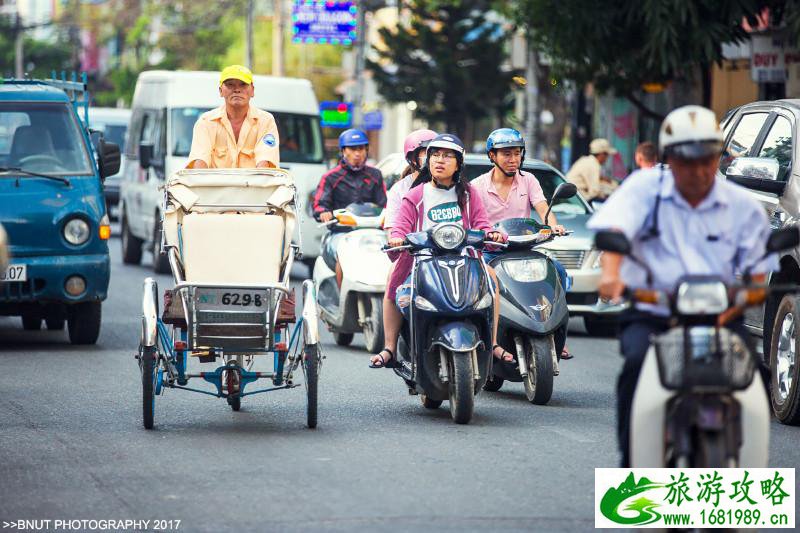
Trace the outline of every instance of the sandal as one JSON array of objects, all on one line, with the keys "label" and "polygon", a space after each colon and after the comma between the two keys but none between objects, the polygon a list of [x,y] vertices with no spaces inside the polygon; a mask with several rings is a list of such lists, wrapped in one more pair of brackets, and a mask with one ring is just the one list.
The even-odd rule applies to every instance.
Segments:
[{"label": "sandal", "polygon": [[574,355],[571,354],[566,346],[565,346],[562,351],[560,358],[563,360],[568,360],[574,358]]},{"label": "sandal", "polygon": [[[512,354],[506,351],[503,347],[496,343],[492,348],[492,353],[493,357],[505,362],[513,362],[514,359]],[[499,347],[502,351],[502,353],[499,357],[494,354],[494,350]]]},{"label": "sandal", "polygon": [[[386,347],[384,347],[379,353],[374,356],[380,358],[380,363],[374,363],[371,361],[368,368],[384,368],[387,364],[393,360],[394,356],[394,352]],[[390,356],[388,360],[381,354],[385,352]]]}]

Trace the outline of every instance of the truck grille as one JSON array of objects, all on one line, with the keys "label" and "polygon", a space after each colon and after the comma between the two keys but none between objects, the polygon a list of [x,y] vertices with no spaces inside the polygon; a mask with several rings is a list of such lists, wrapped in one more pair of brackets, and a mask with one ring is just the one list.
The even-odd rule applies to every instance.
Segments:
[{"label": "truck grille", "polygon": [[44,289],[46,282],[42,279],[30,279],[25,282],[8,282],[4,283],[0,282],[0,300],[7,302],[28,301],[35,300],[40,292]]},{"label": "truck grille", "polygon": [[562,264],[567,269],[579,269],[582,267],[586,251],[584,250],[557,250],[547,249],[545,253]]}]

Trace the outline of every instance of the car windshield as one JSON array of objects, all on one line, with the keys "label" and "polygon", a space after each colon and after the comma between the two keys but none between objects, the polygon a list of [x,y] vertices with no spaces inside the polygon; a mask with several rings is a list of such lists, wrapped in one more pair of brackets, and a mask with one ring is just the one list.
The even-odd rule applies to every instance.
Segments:
[{"label": "car windshield", "polygon": [[[280,141],[280,155],[282,163],[321,163],[323,159],[323,148],[318,116],[277,112],[272,112],[278,126]],[[208,108],[195,108],[177,108],[172,110],[171,123],[172,155],[180,157],[187,157],[191,149],[193,126],[201,114],[209,110]]]},{"label": "car windshield", "polygon": [[85,175],[92,174],[91,162],[83,136],[69,104],[61,103],[9,102],[0,104],[0,167],[18,167],[31,172],[38,172],[53,175]]},{"label": "car windshield", "polygon": [[[533,174],[538,180],[548,201],[552,198],[553,193],[558,185],[567,181],[557,173],[550,169],[546,169],[523,167],[524,170]],[[571,214],[587,214],[589,211],[584,203],[576,196],[565,199],[557,200],[553,206],[552,210],[554,213]],[[465,176],[470,181],[491,170],[492,167],[488,164],[467,164],[465,167]]]}]

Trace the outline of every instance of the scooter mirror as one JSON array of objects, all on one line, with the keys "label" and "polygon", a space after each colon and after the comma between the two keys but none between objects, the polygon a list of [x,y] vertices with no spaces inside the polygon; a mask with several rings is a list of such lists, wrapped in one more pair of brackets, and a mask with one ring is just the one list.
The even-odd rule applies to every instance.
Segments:
[{"label": "scooter mirror", "polygon": [[631,252],[631,245],[626,236],[622,233],[618,231],[603,230],[597,232],[595,236],[595,245],[597,249],[608,252],[617,253],[623,255],[629,255]]},{"label": "scooter mirror", "polygon": [[789,249],[796,247],[800,244],[800,232],[797,226],[788,227],[776,230],[771,233],[768,239],[765,247],[767,254]]},{"label": "scooter mirror", "polygon": [[560,200],[569,198],[574,197],[577,193],[577,188],[575,184],[571,183],[561,183],[555,190],[551,199],[551,203],[556,200]]}]

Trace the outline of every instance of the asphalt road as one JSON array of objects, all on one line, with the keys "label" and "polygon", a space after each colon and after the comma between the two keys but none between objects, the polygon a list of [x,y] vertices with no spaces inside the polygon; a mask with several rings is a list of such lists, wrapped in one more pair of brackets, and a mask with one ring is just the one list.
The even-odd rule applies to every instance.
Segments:
[{"label": "asphalt road", "polygon": [[[614,432],[614,383],[619,364],[615,341],[585,337],[578,327],[568,342],[576,358],[563,362],[549,406],[529,405],[521,384],[506,384],[499,393],[480,393],[471,425],[453,425],[446,404],[437,411],[426,411],[391,371],[369,369],[360,335],[349,350],[336,347],[326,332],[324,339],[325,360],[320,381],[320,424],[314,431],[305,428],[305,395],[303,387],[244,398],[241,412],[232,412],[224,400],[170,389],[156,401],[156,429],[142,429],[140,375],[133,356],[138,340],[142,280],[150,274],[148,254],[142,267],[122,266],[117,239],[112,246],[112,283],[99,344],[89,348],[70,347],[65,332],[23,332],[18,318],[0,318],[0,520],[37,519],[104,519],[181,520],[180,531],[404,531],[415,529],[446,531],[583,531],[593,529],[594,467],[617,466]],[[800,463],[799,429],[772,424],[771,465],[792,468]],[[168,277],[160,276],[160,287],[168,286]]]}]

